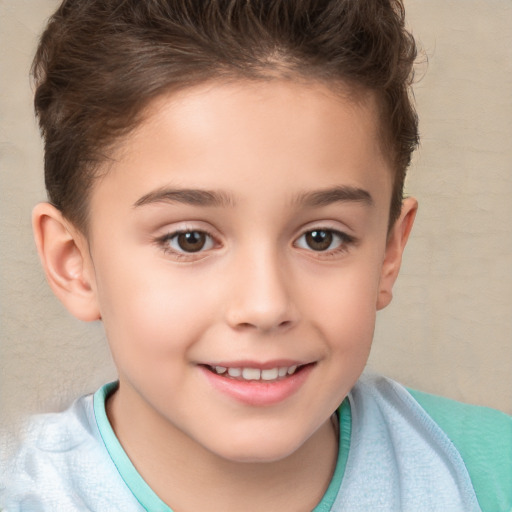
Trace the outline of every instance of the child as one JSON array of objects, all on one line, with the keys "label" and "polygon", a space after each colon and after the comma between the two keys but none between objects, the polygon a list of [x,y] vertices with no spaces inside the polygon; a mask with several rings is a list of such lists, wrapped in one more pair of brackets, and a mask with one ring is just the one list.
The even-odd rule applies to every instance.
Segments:
[{"label": "child", "polygon": [[120,379],[77,401],[67,412],[35,418],[22,448],[7,469],[1,498],[5,510],[242,511],[509,510],[512,505],[511,420],[503,414],[411,392],[385,378],[361,376],[371,346],[376,312],[388,304],[417,207],[414,198],[402,199],[403,179],[418,137],[416,118],[408,93],[416,47],[403,26],[403,10],[400,2],[332,0],[318,1],[68,0],[56,12],[43,36],[35,61],[36,107],[45,140],[45,175],[50,202],[36,206],[33,217],[37,245],[51,288],[73,314],[84,321],[102,320]]}]

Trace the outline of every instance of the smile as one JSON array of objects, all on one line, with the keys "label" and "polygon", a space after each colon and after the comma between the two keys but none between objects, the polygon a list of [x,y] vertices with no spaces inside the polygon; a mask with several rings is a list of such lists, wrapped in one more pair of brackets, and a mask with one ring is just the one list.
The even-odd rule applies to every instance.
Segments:
[{"label": "smile", "polygon": [[212,388],[218,391],[223,395],[249,406],[255,406],[259,407],[275,405],[284,401],[299,391],[308,379],[318,362],[302,363],[291,361],[276,361],[272,363],[261,364],[249,361],[245,362],[238,362],[219,364],[200,364],[199,367]]},{"label": "smile", "polygon": [[266,369],[262,369],[247,367],[235,367],[213,366],[207,366],[208,369],[218,375],[233,379],[245,381],[275,381],[292,375],[304,365],[293,365],[291,366],[283,366]]}]

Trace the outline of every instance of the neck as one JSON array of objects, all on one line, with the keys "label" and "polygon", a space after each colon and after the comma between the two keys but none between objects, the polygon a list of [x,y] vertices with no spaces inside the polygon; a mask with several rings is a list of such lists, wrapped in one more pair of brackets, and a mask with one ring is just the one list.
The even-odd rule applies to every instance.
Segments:
[{"label": "neck", "polygon": [[213,512],[245,511],[249,512],[290,510],[297,511],[311,511],[321,500],[329,484],[336,465],[338,436],[332,422],[328,420],[297,450],[280,460],[269,462],[242,462],[227,460],[211,452],[155,414],[141,414],[131,398],[118,391],[107,401],[107,414],[118,439],[140,475],[159,497],[176,512],[202,510]]}]

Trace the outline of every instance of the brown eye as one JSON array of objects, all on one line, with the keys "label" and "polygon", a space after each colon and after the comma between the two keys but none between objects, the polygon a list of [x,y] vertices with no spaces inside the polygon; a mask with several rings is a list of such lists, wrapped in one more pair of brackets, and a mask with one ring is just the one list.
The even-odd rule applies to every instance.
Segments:
[{"label": "brown eye", "polygon": [[334,229],[324,228],[318,228],[305,232],[294,242],[294,246],[303,249],[320,253],[332,254],[345,251],[352,245],[355,243],[355,238],[343,232]]},{"label": "brown eye", "polygon": [[197,231],[186,232],[180,233],[175,236],[175,242],[179,248],[184,252],[188,252],[190,253],[197,252],[203,249],[206,245],[207,237],[205,233]]},{"label": "brown eye", "polygon": [[315,251],[324,251],[330,248],[334,238],[332,231],[322,230],[313,230],[305,234],[305,242],[309,248]]},{"label": "brown eye", "polygon": [[164,253],[177,257],[184,257],[202,253],[216,248],[216,243],[213,237],[205,231],[199,230],[184,230],[171,232],[156,240],[157,244],[161,247]]},{"label": "brown eye", "polygon": [[182,231],[177,233],[167,235],[162,239],[161,243],[170,250],[177,253],[192,253],[212,249],[215,245],[212,237],[203,231]]}]

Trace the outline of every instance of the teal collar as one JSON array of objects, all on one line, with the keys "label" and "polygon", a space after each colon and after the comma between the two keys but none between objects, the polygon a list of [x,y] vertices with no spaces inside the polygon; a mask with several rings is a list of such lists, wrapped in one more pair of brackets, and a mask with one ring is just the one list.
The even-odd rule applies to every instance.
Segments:
[{"label": "teal collar", "polygon": [[[94,410],[96,422],[102,439],[109,454],[119,473],[129,489],[137,500],[146,511],[155,512],[172,512],[172,509],[161,500],[143,479],[134,466],[119,442],[109,422],[106,411],[106,400],[118,387],[118,382],[112,382],[99,389],[94,396]],[[339,432],[339,447],[337,463],[333,477],[321,501],[312,512],[326,512],[330,511],[341,486],[348,456],[351,433],[351,412],[349,402],[346,398],[338,410],[338,415],[340,427]]]}]

